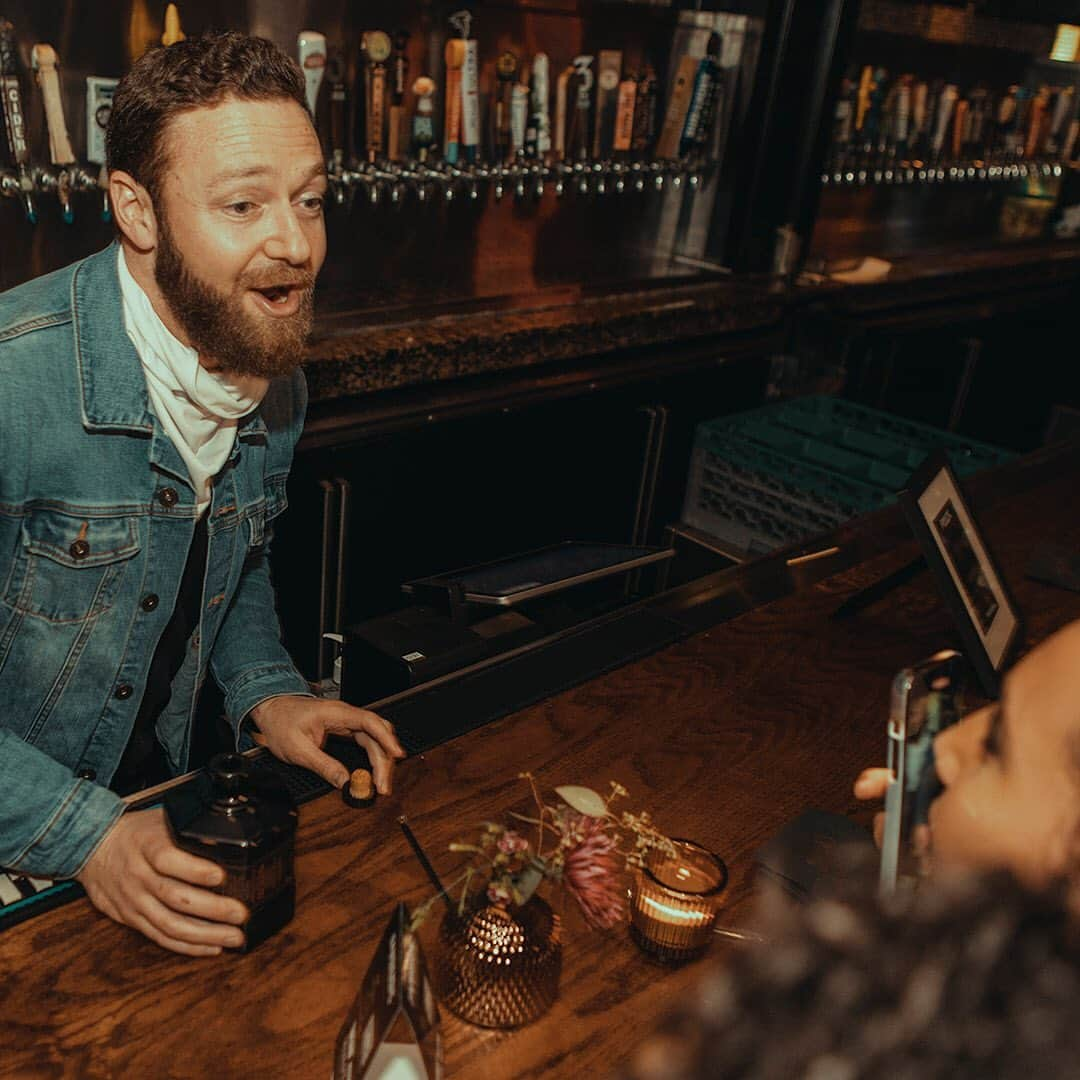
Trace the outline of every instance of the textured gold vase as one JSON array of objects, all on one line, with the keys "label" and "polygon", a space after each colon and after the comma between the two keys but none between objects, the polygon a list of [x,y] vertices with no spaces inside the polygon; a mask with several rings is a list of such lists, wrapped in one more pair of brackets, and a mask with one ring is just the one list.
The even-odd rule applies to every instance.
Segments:
[{"label": "textured gold vase", "polygon": [[545,901],[535,895],[523,907],[507,909],[490,904],[467,909],[462,917],[449,911],[441,924],[435,968],[436,985],[441,1002],[456,1015],[470,1023],[489,1028],[515,1028],[531,1022],[546,1012],[557,998],[561,966],[561,921]]}]

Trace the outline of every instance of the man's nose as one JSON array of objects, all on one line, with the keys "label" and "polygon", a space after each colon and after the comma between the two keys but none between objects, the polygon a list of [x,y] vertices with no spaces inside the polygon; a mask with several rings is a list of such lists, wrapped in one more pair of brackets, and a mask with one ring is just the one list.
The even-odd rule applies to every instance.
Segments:
[{"label": "man's nose", "polygon": [[303,266],[310,262],[312,254],[311,243],[295,209],[290,205],[279,210],[272,218],[272,227],[263,247],[268,257],[275,260],[283,260],[295,266]]}]

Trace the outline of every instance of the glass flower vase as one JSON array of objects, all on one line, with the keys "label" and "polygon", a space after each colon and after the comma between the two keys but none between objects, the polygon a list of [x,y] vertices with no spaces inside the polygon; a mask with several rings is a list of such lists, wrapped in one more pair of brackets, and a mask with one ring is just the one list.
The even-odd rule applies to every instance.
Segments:
[{"label": "glass flower vase", "polygon": [[557,999],[562,960],[560,919],[543,899],[535,895],[519,908],[482,903],[467,907],[461,916],[455,910],[448,912],[441,923],[435,966],[435,982],[441,1002],[464,1021],[488,1028],[509,1029],[524,1026],[544,1014]]}]

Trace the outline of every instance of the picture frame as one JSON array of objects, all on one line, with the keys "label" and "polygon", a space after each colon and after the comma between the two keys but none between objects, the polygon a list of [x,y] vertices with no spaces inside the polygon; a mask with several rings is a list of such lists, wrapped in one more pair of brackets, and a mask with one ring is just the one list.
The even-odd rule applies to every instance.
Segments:
[{"label": "picture frame", "polygon": [[999,695],[1001,674],[1023,635],[1022,619],[958,479],[943,450],[931,454],[913,474],[906,488],[899,493],[899,502],[954,619],[963,648],[985,694],[992,699]]}]

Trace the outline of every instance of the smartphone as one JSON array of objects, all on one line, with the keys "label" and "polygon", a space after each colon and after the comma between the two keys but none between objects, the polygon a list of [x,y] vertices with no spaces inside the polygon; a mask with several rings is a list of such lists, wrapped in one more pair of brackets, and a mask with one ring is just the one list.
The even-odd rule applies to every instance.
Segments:
[{"label": "smartphone", "polygon": [[933,743],[935,736],[959,718],[966,665],[961,654],[953,650],[943,650],[914,666],[901,670],[893,679],[887,733],[887,765],[892,775],[885,796],[885,824],[881,848],[880,887],[883,894],[893,892],[901,875],[909,868],[913,858],[911,843],[914,827],[926,823],[930,804],[941,791],[934,764]]}]

